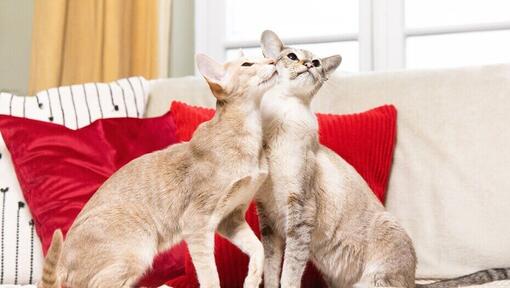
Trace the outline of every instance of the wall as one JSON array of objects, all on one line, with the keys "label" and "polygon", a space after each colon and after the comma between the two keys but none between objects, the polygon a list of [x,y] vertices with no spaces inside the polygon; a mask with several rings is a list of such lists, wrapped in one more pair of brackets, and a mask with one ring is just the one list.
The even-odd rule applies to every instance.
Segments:
[{"label": "wall", "polygon": [[32,20],[33,12],[33,0],[0,0],[0,91],[8,91],[20,94],[24,94],[28,91],[29,72],[31,45]]},{"label": "wall", "polygon": [[194,4],[194,0],[172,0],[172,15],[169,65],[169,77],[179,77],[194,74]]}]

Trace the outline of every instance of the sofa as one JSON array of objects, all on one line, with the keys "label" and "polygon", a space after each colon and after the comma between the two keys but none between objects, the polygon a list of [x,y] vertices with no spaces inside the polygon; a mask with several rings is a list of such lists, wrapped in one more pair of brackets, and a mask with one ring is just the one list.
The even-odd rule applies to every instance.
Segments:
[{"label": "sofa", "polygon": [[[385,204],[388,210],[396,216],[411,236],[415,246],[418,258],[417,277],[422,280],[451,278],[492,267],[510,267],[510,64],[497,65],[437,70],[414,70],[352,74],[339,73],[331,77],[313,101],[313,109],[318,112],[342,114],[364,111],[384,104],[394,104],[398,111],[398,129],[396,150]],[[205,82],[199,77],[152,80],[151,95],[147,109],[147,116],[160,115],[167,111],[170,100],[177,100],[196,105],[214,108],[214,99]],[[510,281],[499,281],[479,287],[510,287]]]},{"label": "sofa", "polygon": [[[341,114],[359,112],[385,104],[394,104],[398,111],[398,127],[397,142],[385,205],[390,212],[394,214],[409,233],[414,243],[419,261],[417,275],[420,282],[456,277],[489,267],[510,267],[510,132],[507,127],[510,123],[510,64],[438,70],[414,70],[352,74],[338,73],[329,79],[313,102],[313,109],[318,112]],[[199,106],[214,107],[215,101],[202,77],[190,77],[162,79],[149,81],[150,91],[145,116],[152,117],[161,115],[168,111],[171,102],[176,100]],[[510,287],[510,281],[499,281],[473,287]]]}]

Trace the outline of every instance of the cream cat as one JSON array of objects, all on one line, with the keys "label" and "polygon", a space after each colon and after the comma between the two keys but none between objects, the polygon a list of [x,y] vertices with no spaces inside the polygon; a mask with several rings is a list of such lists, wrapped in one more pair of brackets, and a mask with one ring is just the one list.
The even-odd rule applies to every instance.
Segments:
[{"label": "cream cat", "polygon": [[[277,60],[278,83],[264,95],[261,105],[262,120],[264,135],[264,148],[269,162],[269,176],[256,197],[260,220],[262,239],[265,251],[264,288],[277,288],[300,287],[301,279],[307,261],[312,260],[322,273],[330,287],[355,288],[376,287],[455,287],[468,284],[477,284],[495,280],[507,279],[510,274],[510,269],[492,269],[455,279],[427,285],[415,285],[416,256],[411,239],[393,216],[386,211],[364,180],[353,167],[336,154],[318,143],[318,126],[316,118],[310,107],[313,97],[327,78],[340,64],[341,56],[335,56],[319,59],[307,50],[285,47],[276,34],[270,31],[264,31],[261,41],[264,55]],[[283,270],[280,279],[280,266],[284,254]]]},{"label": "cream cat", "polygon": [[64,242],[61,231],[55,231],[51,247],[45,260],[41,288],[72,287],[133,287],[152,263],[154,256],[182,240],[186,241],[193,260],[201,287],[220,287],[214,256],[214,234],[217,230],[250,257],[249,270],[243,287],[258,287],[262,277],[264,252],[262,245],[245,221],[244,215],[249,203],[267,175],[267,165],[262,149],[262,133],[259,107],[261,95],[274,85],[276,78],[274,62],[267,59],[253,61],[243,57],[223,65],[204,55],[196,55],[198,68],[207,81],[217,101],[217,111],[213,119],[199,126],[190,142],[174,145],[166,149],[145,155],[128,163],[108,179],[87,203],[71,227]]}]

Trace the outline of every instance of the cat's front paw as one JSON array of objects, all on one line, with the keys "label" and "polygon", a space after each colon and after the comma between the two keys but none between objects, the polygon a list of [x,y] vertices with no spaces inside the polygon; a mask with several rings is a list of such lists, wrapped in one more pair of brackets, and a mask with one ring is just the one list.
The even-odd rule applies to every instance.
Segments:
[{"label": "cat's front paw", "polygon": [[243,288],[257,288],[259,287],[261,282],[262,282],[262,273],[261,269],[257,269],[256,267],[251,267],[251,269],[249,269],[249,272],[244,282]]},{"label": "cat's front paw", "polygon": [[299,280],[295,281],[292,280],[288,277],[287,276],[285,272],[283,272],[282,275],[280,285],[281,288],[299,288],[301,287],[300,283],[301,284]]},{"label": "cat's front paw", "polygon": [[[262,269],[258,267],[262,266],[261,263],[257,266],[258,265],[253,265],[255,261],[251,263],[249,264],[251,264],[249,268],[248,274],[244,282],[243,288],[257,288],[259,287],[261,282],[262,282]],[[262,261],[263,263],[263,259],[262,257]]]},{"label": "cat's front paw", "polygon": [[254,277],[247,276],[245,280],[243,286],[243,288],[257,288],[260,286],[261,280],[262,280],[260,276],[259,277],[253,276]]},{"label": "cat's front paw", "polygon": [[300,288],[300,285],[296,285],[295,283],[293,284],[284,284],[282,282],[280,287],[283,288]]}]

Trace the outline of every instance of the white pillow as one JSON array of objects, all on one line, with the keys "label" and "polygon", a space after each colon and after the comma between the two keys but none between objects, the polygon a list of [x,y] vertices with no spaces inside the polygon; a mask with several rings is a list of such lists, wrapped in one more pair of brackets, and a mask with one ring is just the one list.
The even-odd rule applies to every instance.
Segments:
[{"label": "white pillow", "polygon": [[[0,93],[0,114],[27,118],[64,125],[71,129],[77,129],[88,125],[96,119],[124,117],[143,117],[149,93],[149,83],[141,77],[131,77],[106,84],[102,83],[92,83],[54,88],[39,92],[36,96],[18,96],[6,93]],[[40,240],[35,233],[31,215],[23,197],[12,163],[10,155],[0,134],[0,284],[32,284],[38,282],[41,275],[43,258]]]}]

